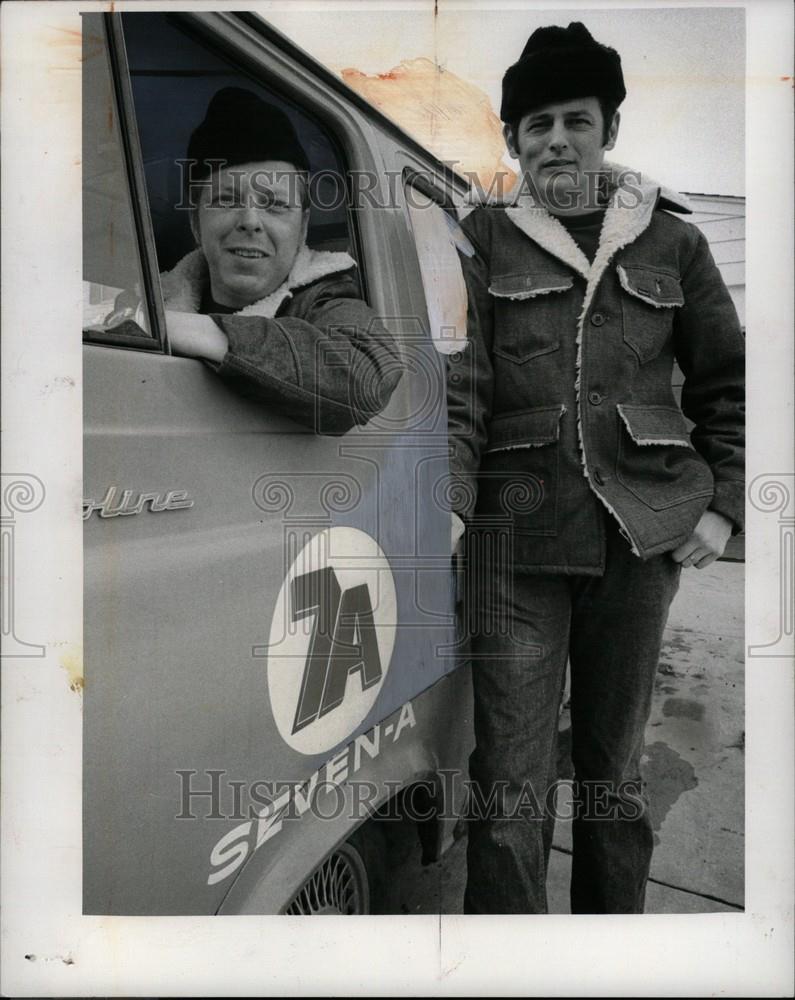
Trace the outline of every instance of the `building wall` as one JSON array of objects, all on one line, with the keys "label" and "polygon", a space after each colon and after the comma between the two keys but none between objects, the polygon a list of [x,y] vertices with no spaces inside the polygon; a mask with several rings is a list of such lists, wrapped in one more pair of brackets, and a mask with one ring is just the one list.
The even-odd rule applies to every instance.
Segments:
[{"label": "building wall", "polygon": [[[687,193],[693,211],[693,215],[681,217],[696,224],[708,239],[712,252],[737,309],[741,323],[745,326],[745,199],[738,197]],[[673,381],[677,401],[681,400],[682,374],[676,365]]]},{"label": "building wall", "polygon": [[741,322],[745,325],[745,198],[697,194],[688,194],[694,214],[686,218],[700,227],[710,243],[713,254],[736,305]]}]

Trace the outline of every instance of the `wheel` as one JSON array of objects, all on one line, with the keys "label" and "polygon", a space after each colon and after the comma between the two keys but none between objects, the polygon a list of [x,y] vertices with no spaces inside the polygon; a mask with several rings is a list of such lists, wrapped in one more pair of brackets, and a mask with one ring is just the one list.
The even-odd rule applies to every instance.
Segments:
[{"label": "wheel", "polygon": [[307,880],[283,912],[287,915],[361,915],[370,913],[370,887],[365,863],[361,853],[350,840],[339,846],[315,871]]},{"label": "wheel", "polygon": [[381,911],[385,881],[383,839],[380,831],[370,822],[355,831],[347,841],[337,847],[307,879],[305,883],[282,912],[287,915],[364,915]]},{"label": "wheel", "polygon": [[343,844],[332,853],[307,880],[283,913],[289,915],[357,915],[370,913],[370,891],[364,859],[354,845],[349,842]]}]

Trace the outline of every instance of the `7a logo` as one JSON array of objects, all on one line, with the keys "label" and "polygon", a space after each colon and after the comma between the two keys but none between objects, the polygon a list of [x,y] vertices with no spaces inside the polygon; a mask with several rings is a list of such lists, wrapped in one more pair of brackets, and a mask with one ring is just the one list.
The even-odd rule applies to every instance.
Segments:
[{"label": "7a logo", "polygon": [[292,579],[290,594],[292,618],[296,622],[313,614],[313,629],[306,661],[292,730],[294,734],[340,705],[344,699],[349,674],[360,671],[362,692],[380,682],[383,672],[379,652],[369,588],[366,582],[342,591],[334,569],[327,566]]}]

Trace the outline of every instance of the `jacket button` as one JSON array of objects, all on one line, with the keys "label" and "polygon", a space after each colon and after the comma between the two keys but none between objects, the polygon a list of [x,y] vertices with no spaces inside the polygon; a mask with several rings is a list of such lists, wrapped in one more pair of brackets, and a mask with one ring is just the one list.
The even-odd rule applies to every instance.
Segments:
[{"label": "jacket button", "polygon": [[599,326],[603,325],[606,321],[607,317],[603,314],[599,312],[594,312],[591,317],[591,323],[595,326]]},{"label": "jacket button", "polygon": [[595,468],[593,471],[593,477],[596,483],[600,486],[604,485],[604,478],[599,468]]},{"label": "jacket button", "polygon": [[599,405],[603,402],[605,397],[600,393],[596,391],[591,391],[588,396],[589,402],[593,405]]}]

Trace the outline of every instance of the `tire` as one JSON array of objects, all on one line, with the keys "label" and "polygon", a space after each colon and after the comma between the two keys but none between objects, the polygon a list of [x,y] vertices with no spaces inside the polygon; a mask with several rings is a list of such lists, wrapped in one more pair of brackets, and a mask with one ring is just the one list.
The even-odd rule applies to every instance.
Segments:
[{"label": "tire", "polygon": [[354,832],[348,840],[337,847],[308,878],[284,910],[284,915],[363,915],[382,912],[385,879],[384,856],[381,833],[369,822]]}]

